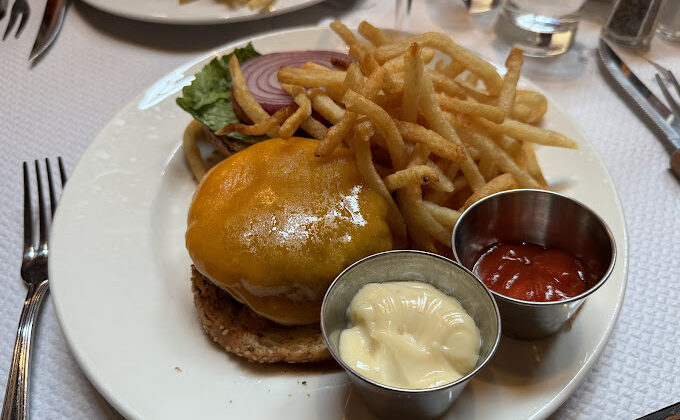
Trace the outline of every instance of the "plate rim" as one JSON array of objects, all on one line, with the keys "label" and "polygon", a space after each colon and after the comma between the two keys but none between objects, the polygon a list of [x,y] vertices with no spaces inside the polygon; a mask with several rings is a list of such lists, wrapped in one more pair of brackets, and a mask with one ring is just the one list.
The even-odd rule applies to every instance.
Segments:
[{"label": "plate rim", "polygon": [[104,0],[83,0],[84,3],[96,9],[105,13],[132,20],[150,23],[173,25],[217,25],[243,22],[266,19],[277,16],[296,11],[319,4],[326,0],[300,0],[300,3],[296,4],[269,12],[263,13],[257,12],[250,14],[232,17],[233,16],[223,16],[219,17],[212,16],[192,17],[181,18],[165,16],[156,16],[143,13],[135,13],[134,8],[132,11],[124,10],[115,6],[119,2],[111,2]]},{"label": "plate rim", "polygon": [[[617,292],[615,304],[606,324],[605,333],[599,337],[593,351],[580,367],[577,372],[560,391],[531,417],[535,419],[547,417],[558,409],[580,386],[599,359],[606,347],[620,315],[627,287],[629,271],[629,235],[625,215],[618,190],[606,165],[591,139],[570,114],[566,112],[552,96],[548,95],[528,78],[521,77],[521,82],[546,95],[550,104],[588,144],[594,151],[593,155],[610,181],[615,199],[613,203],[621,222],[622,243],[620,255],[616,265],[622,264],[621,284]],[[158,84],[171,75],[181,74],[201,63],[207,64],[213,57],[228,53],[232,49],[265,38],[299,32],[316,32],[333,33],[327,27],[307,26],[281,30],[274,29],[255,36],[245,36],[220,46],[171,70],[131,98],[100,129],[77,161],[72,170],[71,177],[76,173],[82,161],[89,153],[93,153],[101,138],[117,119],[143,100],[150,88]],[[64,327],[62,307],[57,293],[53,293],[55,310],[59,323],[69,349],[81,369],[95,389],[118,411],[127,418],[144,419],[137,410],[123,399],[117,397],[115,392],[97,371],[91,362],[77,345],[71,331]],[[58,206],[55,216],[55,224],[58,225],[62,216]],[[65,196],[69,199],[69,183],[64,190]],[[49,272],[51,277],[53,263],[50,259]],[[177,147],[182,147],[179,139]]]}]

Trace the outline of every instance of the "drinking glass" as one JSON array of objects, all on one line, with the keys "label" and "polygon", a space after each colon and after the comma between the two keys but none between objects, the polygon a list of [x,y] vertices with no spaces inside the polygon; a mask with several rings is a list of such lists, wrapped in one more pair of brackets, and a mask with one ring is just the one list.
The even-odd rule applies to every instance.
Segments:
[{"label": "drinking glass", "polygon": [[663,38],[670,41],[680,41],[680,1],[676,0],[671,1],[667,0],[661,12],[658,24],[657,33]]},{"label": "drinking glass", "polygon": [[395,17],[394,30],[405,30],[405,24],[407,20],[410,10],[412,0],[395,0]]},{"label": "drinking glass", "polygon": [[573,43],[578,24],[580,10],[586,0],[506,0],[503,5],[499,22],[499,32],[507,41],[524,49],[526,55],[542,57],[558,55],[567,51]]},{"label": "drinking glass", "polygon": [[484,13],[492,11],[500,4],[500,0],[463,0],[464,3],[470,14],[473,15]]}]

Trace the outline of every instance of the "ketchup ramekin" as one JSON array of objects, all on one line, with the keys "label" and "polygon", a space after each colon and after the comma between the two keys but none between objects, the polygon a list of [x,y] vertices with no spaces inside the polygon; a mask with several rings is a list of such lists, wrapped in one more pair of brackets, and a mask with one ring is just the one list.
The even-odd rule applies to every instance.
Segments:
[{"label": "ketchup ramekin", "polygon": [[480,200],[464,211],[453,230],[452,245],[455,257],[460,264],[472,271],[482,252],[497,243],[532,243],[564,251],[580,259],[599,279],[581,294],[560,301],[538,302],[515,299],[491,290],[500,310],[504,335],[522,339],[534,339],[546,337],[555,333],[576,313],[587,297],[603,285],[612,272],[616,258],[616,247],[613,235],[604,220],[583,203],[558,193],[544,190],[520,189],[497,193]]}]

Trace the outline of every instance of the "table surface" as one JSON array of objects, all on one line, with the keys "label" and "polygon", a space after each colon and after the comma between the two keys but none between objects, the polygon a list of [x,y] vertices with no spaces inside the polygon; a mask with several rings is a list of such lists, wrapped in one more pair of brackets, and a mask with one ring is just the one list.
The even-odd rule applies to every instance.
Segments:
[{"label": "table surface", "polygon": [[[310,8],[277,17],[250,22],[212,26],[177,26],[143,23],[108,15],[80,2],[72,3],[56,45],[33,67],[27,61],[45,1],[32,0],[33,15],[21,37],[0,43],[0,145],[4,158],[0,160],[0,229],[4,234],[0,246],[0,377],[6,379],[18,320],[26,290],[19,277],[22,236],[21,161],[61,155],[70,171],[91,141],[118,109],[166,73],[235,39],[277,29],[326,25],[335,18],[355,27],[363,18],[378,26],[394,26],[392,3],[375,0],[328,0]],[[604,79],[598,69],[596,51],[599,33],[612,3],[591,1],[586,4],[573,49],[557,59],[525,59],[524,76],[532,80],[583,126],[609,169],[623,204],[630,243],[628,287],[620,317],[602,356],[578,390],[553,416],[557,418],[635,418],[680,400],[680,281],[680,258],[672,257],[680,241],[680,184],[668,170],[668,153]],[[70,355],[49,297],[43,307],[34,343],[30,401],[32,418],[120,418],[96,391]],[[405,27],[409,31],[443,30],[461,44],[501,64],[510,48],[494,34],[493,14],[471,19],[459,3],[446,0],[416,0]],[[641,54],[673,70],[680,71],[680,46],[655,39],[650,50]],[[652,89],[654,68],[635,54],[625,54],[625,59]],[[6,18],[0,24],[4,33]]]}]

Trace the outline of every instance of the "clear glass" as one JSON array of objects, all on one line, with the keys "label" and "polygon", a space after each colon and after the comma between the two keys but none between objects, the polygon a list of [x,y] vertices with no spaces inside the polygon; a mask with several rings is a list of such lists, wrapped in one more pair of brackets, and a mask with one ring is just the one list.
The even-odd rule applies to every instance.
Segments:
[{"label": "clear glass", "polygon": [[412,0],[395,0],[394,26],[393,29],[398,30],[405,30],[408,22],[408,17],[410,13],[410,9],[412,4]]},{"label": "clear glass", "polygon": [[680,1],[676,0],[666,0],[666,2],[662,9],[660,18],[659,19],[657,33],[663,38],[670,41],[680,42]]},{"label": "clear glass", "polygon": [[472,14],[472,15],[484,13],[491,11],[498,7],[501,1],[499,0],[463,0],[465,5],[468,10],[468,13]]},{"label": "clear glass", "polygon": [[558,55],[567,51],[573,43],[578,24],[580,10],[586,0],[505,0],[498,25],[499,33],[507,41],[524,49],[526,55],[542,57]]}]

